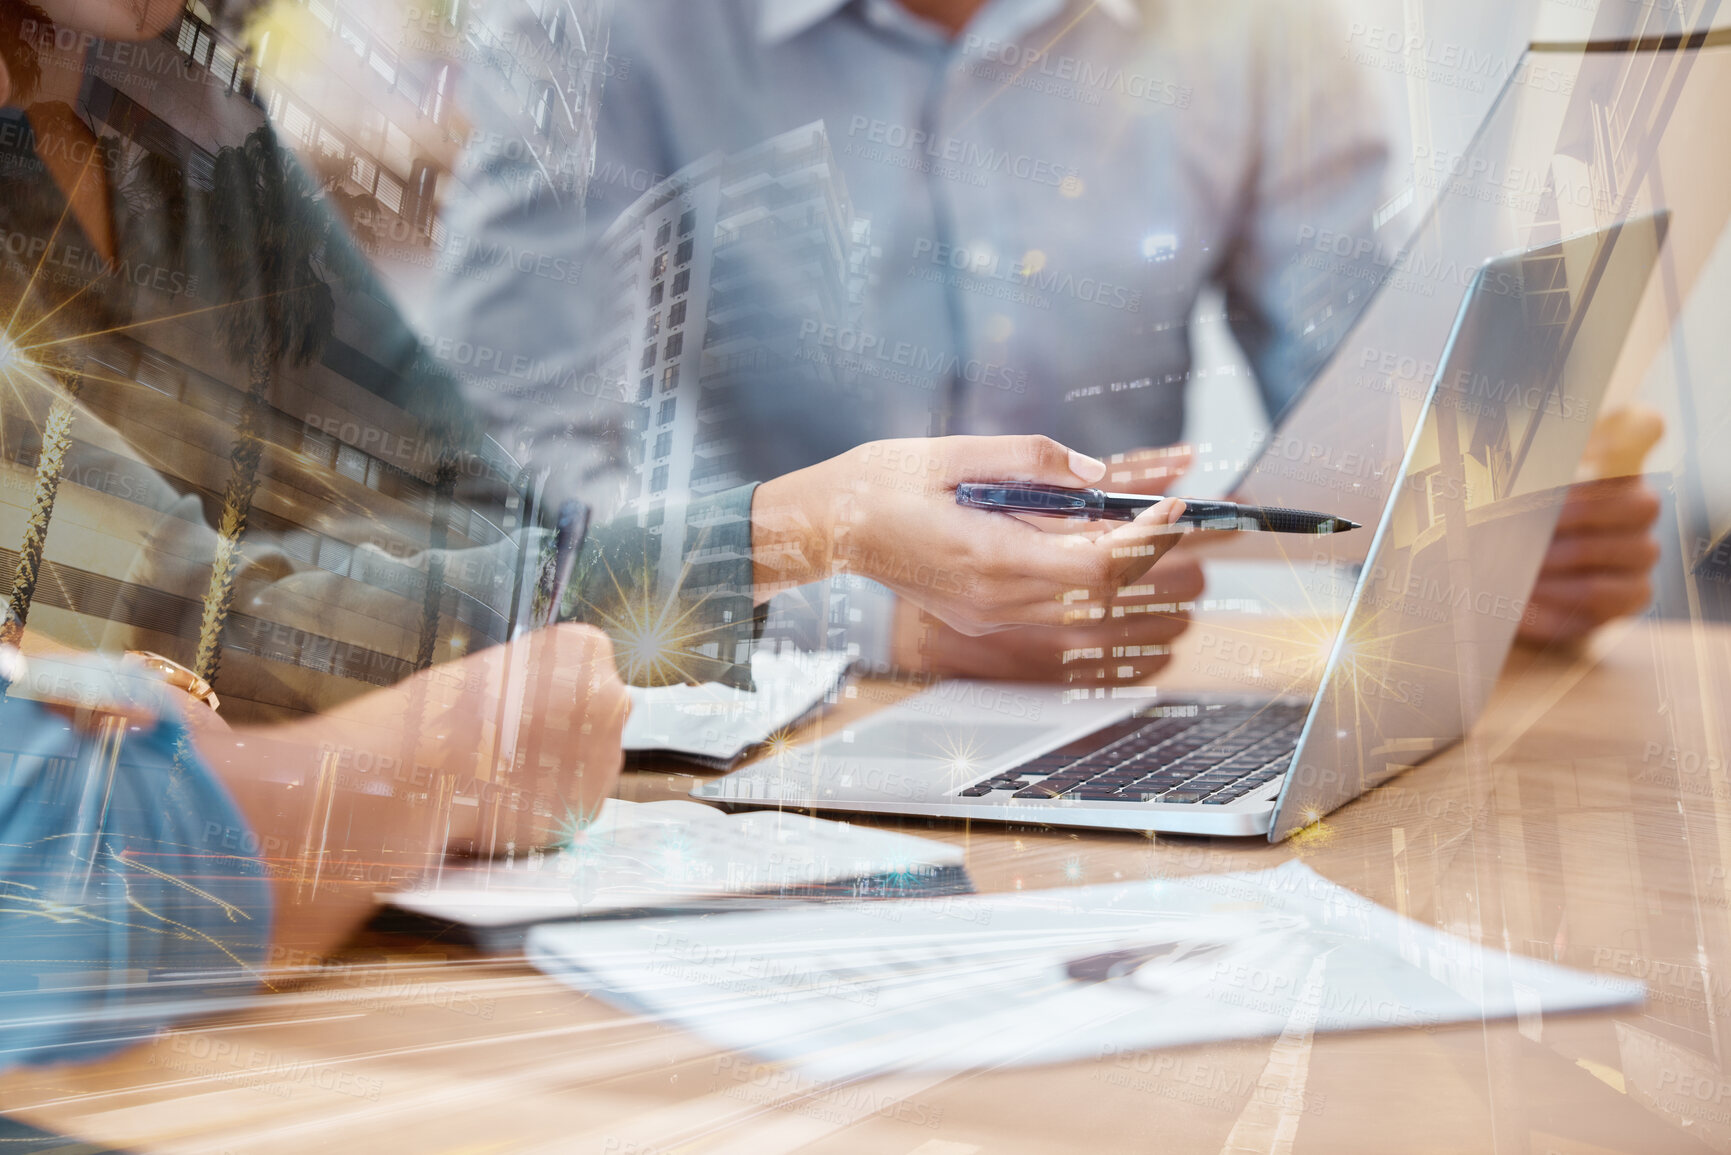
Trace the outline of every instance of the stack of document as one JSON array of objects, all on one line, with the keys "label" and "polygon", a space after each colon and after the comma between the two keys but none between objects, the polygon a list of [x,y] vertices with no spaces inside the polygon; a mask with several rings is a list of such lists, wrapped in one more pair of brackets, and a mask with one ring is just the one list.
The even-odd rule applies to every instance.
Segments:
[{"label": "stack of document", "polygon": [[507,867],[499,862],[446,870],[428,889],[387,893],[381,899],[418,916],[465,927],[488,948],[505,949],[520,944],[530,925],[542,922],[680,911],[707,912],[761,908],[795,899],[847,899],[971,893],[962,850],[941,842],[784,811],[757,811],[732,815],[699,803],[674,800],[639,804],[612,798],[566,850]]},{"label": "stack of document", "polygon": [[762,649],[752,656],[753,691],[745,691],[717,683],[646,688],[628,687],[633,706],[623,734],[623,748],[629,752],[668,751],[722,770],[731,767],[745,751],[787,730],[824,701],[845,672],[851,659],[844,653],[771,652]]},{"label": "stack of document", "polygon": [[1645,991],[1640,982],[1581,973],[1446,934],[1385,910],[1295,863],[1262,872],[888,903],[827,905],[717,919],[663,918],[626,923],[539,927],[529,936],[529,960],[548,973],[625,1008],[685,1027],[719,1046],[797,1065],[817,1079],[844,1080],[906,1070],[964,1070],[1071,1060],[1174,1045],[1277,1036],[1304,1049],[1312,1033],[1514,1018],[1535,1039],[1544,1015],[1640,1003]]}]

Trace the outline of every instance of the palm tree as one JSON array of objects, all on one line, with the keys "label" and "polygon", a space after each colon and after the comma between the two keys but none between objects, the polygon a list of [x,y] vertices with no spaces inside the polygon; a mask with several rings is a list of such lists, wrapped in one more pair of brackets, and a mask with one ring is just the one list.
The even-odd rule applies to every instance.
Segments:
[{"label": "palm tree", "polygon": [[46,538],[64,466],[65,455],[71,441],[71,429],[77,410],[77,399],[83,383],[82,357],[56,357],[53,364],[45,366],[60,387],[51,404],[42,432],[32,501],[4,619],[0,624],[0,645],[19,647],[42,564]]},{"label": "palm tree", "polygon": [[205,595],[194,669],[213,684],[220,664],[222,630],[232,602],[240,545],[257,486],[269,409],[268,395],[279,366],[308,364],[317,358],[334,330],[336,301],[330,281],[347,279],[350,252],[340,241],[340,227],[322,199],[323,188],[278,143],[267,125],[252,132],[240,146],[221,149],[215,161],[212,186],[205,197],[213,263],[225,307],[218,311],[219,328],[231,357],[247,365],[248,387],[230,455],[230,469],[217,526],[218,536],[209,586]]},{"label": "palm tree", "polygon": [[[46,541],[84,380],[83,340],[75,340],[61,347],[58,341],[41,342],[33,359],[60,385],[43,426],[31,504],[4,618],[0,623],[0,645],[19,647],[42,566]],[[141,200],[159,222],[158,238],[179,238],[184,227],[183,178],[177,165],[145,150],[128,168],[119,190],[123,201],[136,208]],[[76,323],[93,332],[107,326],[98,320],[94,301],[87,301],[59,320],[57,330]],[[159,256],[154,263],[166,266],[171,261]]]}]

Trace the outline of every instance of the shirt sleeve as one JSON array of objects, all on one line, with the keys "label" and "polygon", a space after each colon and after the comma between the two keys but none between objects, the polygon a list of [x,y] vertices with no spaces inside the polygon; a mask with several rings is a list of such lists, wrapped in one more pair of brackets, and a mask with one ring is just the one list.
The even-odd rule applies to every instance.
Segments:
[{"label": "shirt sleeve", "polygon": [[119,732],[118,751],[102,737],[78,732],[69,720],[35,702],[11,698],[0,702],[0,1070],[14,1065],[88,1061],[147,1038],[160,1026],[247,995],[256,984],[269,939],[273,903],[257,839],[213,773],[200,759],[183,724],[169,714],[154,724]]},{"label": "shirt sleeve", "polygon": [[1320,370],[1372,294],[1379,274],[1373,237],[1376,208],[1383,195],[1390,144],[1378,105],[1357,67],[1343,66],[1339,58],[1342,25],[1329,5],[1269,4],[1259,19],[1256,52],[1258,142],[1251,185],[1236,243],[1222,271],[1230,324],[1256,374],[1259,389],[1271,414],[1278,415]]},{"label": "shirt sleeve", "polygon": [[684,509],[686,532],[680,557],[662,557],[662,537],[657,526],[639,524],[638,516],[626,514],[590,529],[582,545],[559,615],[560,620],[585,622],[606,631],[614,644],[616,663],[626,681],[639,685],[715,682],[751,689],[750,652],[762,630],[765,608],[754,605],[750,514],[754,483],[691,501]]}]

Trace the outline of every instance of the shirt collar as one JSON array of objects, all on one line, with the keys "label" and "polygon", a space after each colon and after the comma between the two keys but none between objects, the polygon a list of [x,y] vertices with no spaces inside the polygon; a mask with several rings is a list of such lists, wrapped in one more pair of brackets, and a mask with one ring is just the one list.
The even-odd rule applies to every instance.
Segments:
[{"label": "shirt collar", "polygon": [[[836,14],[852,0],[760,0],[757,35],[764,44],[776,44],[792,38]],[[1137,0],[1092,0],[1093,7],[1125,28],[1134,28],[1140,24],[1140,13]],[[1025,2],[1013,4],[1018,9],[1042,9],[1041,15],[1048,18],[1063,7],[1064,0],[1033,0],[1032,4]],[[1001,6],[998,0],[988,0],[986,11]]]},{"label": "shirt collar", "polygon": [[832,16],[848,4],[851,0],[760,0],[760,6],[757,33],[760,42],[773,45],[789,39]]}]

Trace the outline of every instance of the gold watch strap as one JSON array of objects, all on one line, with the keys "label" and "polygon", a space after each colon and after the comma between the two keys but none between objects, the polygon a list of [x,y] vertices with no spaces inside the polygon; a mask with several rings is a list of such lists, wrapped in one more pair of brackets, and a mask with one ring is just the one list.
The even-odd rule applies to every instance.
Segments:
[{"label": "gold watch strap", "polygon": [[214,712],[220,709],[220,701],[210,683],[186,667],[162,655],[151,651],[129,650],[127,656],[137,660],[149,671],[208,707]]}]

